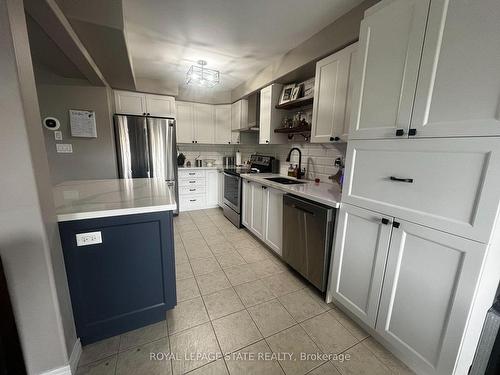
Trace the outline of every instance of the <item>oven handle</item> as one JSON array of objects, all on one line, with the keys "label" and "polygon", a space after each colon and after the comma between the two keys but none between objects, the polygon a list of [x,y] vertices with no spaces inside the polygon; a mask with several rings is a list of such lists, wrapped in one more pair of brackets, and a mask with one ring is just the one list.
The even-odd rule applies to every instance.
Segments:
[{"label": "oven handle", "polygon": [[224,172],[223,171],[224,176],[225,176],[236,179],[240,179],[241,177],[231,174]]}]

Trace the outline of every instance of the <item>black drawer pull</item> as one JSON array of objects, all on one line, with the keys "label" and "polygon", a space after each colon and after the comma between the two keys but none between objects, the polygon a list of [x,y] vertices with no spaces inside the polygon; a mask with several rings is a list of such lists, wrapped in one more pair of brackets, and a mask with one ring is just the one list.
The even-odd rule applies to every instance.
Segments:
[{"label": "black drawer pull", "polygon": [[392,176],[390,176],[390,180],[393,181],[409,183],[413,183],[415,181],[411,178],[400,178]]},{"label": "black drawer pull", "polygon": [[196,181],[189,181],[189,183],[196,183]]},{"label": "black drawer pull", "polygon": [[190,199],[190,202],[195,202],[198,200],[194,199]]},{"label": "black drawer pull", "polygon": [[189,173],[189,175],[195,175],[196,173],[194,171],[193,173]]},{"label": "black drawer pull", "polygon": [[415,136],[417,133],[417,129],[409,129],[408,135],[411,136]]},{"label": "black drawer pull", "polygon": [[382,218],[381,222],[383,222],[381,223],[385,225],[389,224],[389,219],[385,218]]},{"label": "black drawer pull", "polygon": [[395,221],[393,223],[393,227],[395,228],[399,228],[400,227],[400,223]]},{"label": "black drawer pull", "polygon": [[189,191],[196,191],[196,189],[189,189]]},{"label": "black drawer pull", "polygon": [[402,129],[397,129],[396,132],[396,136],[403,136],[404,134],[404,130]]}]

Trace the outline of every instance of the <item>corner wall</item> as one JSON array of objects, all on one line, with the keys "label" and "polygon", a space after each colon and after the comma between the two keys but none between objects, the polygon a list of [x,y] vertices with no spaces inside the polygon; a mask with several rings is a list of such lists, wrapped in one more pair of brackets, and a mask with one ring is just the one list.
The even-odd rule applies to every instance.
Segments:
[{"label": "corner wall", "polygon": [[0,139],[0,192],[0,255],[3,262],[28,374],[36,374],[67,366],[71,350],[76,342],[76,336],[53,200],[47,159],[40,124],[39,111],[23,6],[23,2],[18,0],[0,0],[0,102],[0,112],[2,116],[2,135]]}]

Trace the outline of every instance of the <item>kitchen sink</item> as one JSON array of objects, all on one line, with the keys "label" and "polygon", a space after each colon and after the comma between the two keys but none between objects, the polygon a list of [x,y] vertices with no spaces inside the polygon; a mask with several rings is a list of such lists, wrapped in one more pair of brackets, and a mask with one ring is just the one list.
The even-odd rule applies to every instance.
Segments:
[{"label": "kitchen sink", "polygon": [[265,179],[270,181],[275,182],[282,184],[303,184],[307,182],[303,181],[288,178],[280,177],[271,177],[269,178],[265,178]]}]

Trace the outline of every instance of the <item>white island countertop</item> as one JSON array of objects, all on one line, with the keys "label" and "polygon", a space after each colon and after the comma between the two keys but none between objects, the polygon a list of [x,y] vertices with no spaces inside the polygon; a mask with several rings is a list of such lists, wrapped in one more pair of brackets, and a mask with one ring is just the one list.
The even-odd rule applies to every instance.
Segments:
[{"label": "white island countertop", "polygon": [[53,193],[58,222],[115,216],[175,210],[177,206],[174,191],[164,180],[142,178],[138,179],[119,179],[67,181],[57,185],[53,188]]},{"label": "white island countertop", "polygon": [[315,183],[314,181],[304,180],[299,181],[306,181],[302,184],[292,184],[288,185],[266,180],[266,178],[279,177],[294,179],[290,177],[278,174],[262,173],[258,173],[256,174],[242,174],[241,177],[248,180],[254,181],[263,185],[278,189],[288,193],[296,195],[331,207],[338,208],[340,207],[341,195],[341,190],[339,185],[335,183]]}]

